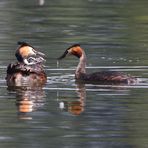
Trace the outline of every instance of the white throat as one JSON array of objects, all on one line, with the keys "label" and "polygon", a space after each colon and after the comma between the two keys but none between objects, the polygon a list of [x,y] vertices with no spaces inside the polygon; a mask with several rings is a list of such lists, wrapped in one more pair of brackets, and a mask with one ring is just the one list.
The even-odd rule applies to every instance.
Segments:
[{"label": "white throat", "polygon": [[79,63],[76,69],[75,76],[78,80],[80,78],[82,74],[86,74],[86,56],[84,51],[83,50],[82,55],[79,60]]}]

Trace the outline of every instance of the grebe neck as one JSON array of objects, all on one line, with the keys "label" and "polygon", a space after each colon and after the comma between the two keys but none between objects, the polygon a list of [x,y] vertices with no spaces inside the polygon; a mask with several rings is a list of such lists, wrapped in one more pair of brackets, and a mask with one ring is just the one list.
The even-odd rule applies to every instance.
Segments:
[{"label": "grebe neck", "polygon": [[80,79],[82,75],[85,75],[86,73],[86,55],[84,51],[82,49],[82,54],[79,60],[79,64],[78,65],[75,72],[75,77],[76,79]]}]

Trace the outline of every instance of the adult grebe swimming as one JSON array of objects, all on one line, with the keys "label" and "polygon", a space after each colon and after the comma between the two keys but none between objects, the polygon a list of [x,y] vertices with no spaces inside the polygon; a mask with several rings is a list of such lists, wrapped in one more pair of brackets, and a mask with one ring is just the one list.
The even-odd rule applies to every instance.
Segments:
[{"label": "adult grebe swimming", "polygon": [[44,58],[41,56],[44,56],[44,54],[35,50],[32,46],[27,43],[23,42],[18,42],[19,46],[20,45],[18,49],[16,50],[16,54],[15,54],[18,61],[19,62],[17,62],[13,64],[9,64],[7,68],[7,74],[6,79],[8,87],[9,86],[29,86],[33,87],[38,86],[42,86],[46,83],[47,77],[45,71],[44,73],[43,64]]},{"label": "adult grebe swimming", "polygon": [[136,83],[137,79],[136,78],[125,74],[120,72],[112,71],[107,71],[97,72],[89,74],[86,73],[86,55],[84,51],[80,46],[79,44],[74,44],[67,49],[62,56],[57,59],[60,60],[66,57],[67,54],[73,55],[79,58],[79,63],[76,69],[75,74],[75,78],[77,81],[81,81],[85,83],[98,83],[105,84],[103,83],[117,84],[121,83],[126,84],[131,84]]}]

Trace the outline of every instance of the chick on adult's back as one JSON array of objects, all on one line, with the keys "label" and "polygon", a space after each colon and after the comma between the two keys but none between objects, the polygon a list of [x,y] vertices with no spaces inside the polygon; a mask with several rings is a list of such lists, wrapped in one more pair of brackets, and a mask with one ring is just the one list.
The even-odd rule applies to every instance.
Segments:
[{"label": "chick on adult's back", "polygon": [[43,53],[36,50],[35,49],[34,47],[25,42],[20,42],[19,40],[18,45],[20,45],[17,49],[15,55],[18,61],[18,62],[23,63],[27,65],[33,65],[43,61],[45,61],[45,59],[43,57],[46,55],[44,54]]},{"label": "chick on adult's back", "polygon": [[19,86],[32,86],[30,87],[42,86],[46,83],[47,77],[43,67],[43,61],[44,61],[42,57],[44,54],[35,50],[32,46],[27,43],[23,42],[19,42],[19,46],[20,45],[17,49],[15,54],[18,61],[16,63],[12,63],[8,65],[7,70],[7,74],[6,79],[8,87]]}]

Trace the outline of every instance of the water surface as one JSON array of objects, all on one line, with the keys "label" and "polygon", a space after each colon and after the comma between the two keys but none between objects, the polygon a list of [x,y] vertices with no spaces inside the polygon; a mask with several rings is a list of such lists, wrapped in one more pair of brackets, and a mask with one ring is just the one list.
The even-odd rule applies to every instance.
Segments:
[{"label": "water surface", "polygon": [[[148,17],[147,0],[124,1],[110,0],[85,0],[74,1],[66,0],[60,1],[56,0],[44,1],[35,0],[23,2],[19,0],[7,1],[9,0],[1,0],[0,5],[0,77],[0,135],[0,147],[7,148],[11,146],[12,148],[21,147],[19,148],[27,147],[32,148],[43,147],[80,148],[84,146],[90,148],[105,148],[109,147],[118,148],[146,148],[148,144],[148,116],[147,118],[148,110],[148,94],[147,90],[148,86],[148,62],[147,58],[148,46],[147,42],[148,38],[148,33],[147,29]],[[26,41],[46,54],[46,61],[45,68],[48,78],[47,84],[44,88],[35,90],[8,90],[5,80],[7,65],[16,61],[14,54],[17,47],[16,43],[19,39]],[[140,83],[133,85],[111,85],[75,84],[74,75],[75,68],[79,60],[74,57],[69,57],[60,62],[57,68],[56,59],[70,46],[75,43],[80,43],[85,50],[88,58],[87,65],[87,71],[92,72],[102,70],[111,70],[124,72],[140,78]]]}]

